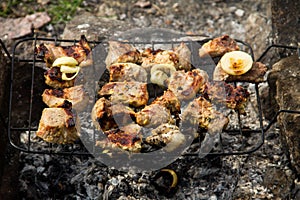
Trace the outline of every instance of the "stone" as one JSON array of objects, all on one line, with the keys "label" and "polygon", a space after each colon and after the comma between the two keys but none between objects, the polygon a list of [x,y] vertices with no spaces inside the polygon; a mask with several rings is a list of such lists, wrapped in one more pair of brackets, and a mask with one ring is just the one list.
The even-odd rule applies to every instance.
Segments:
[{"label": "stone", "polygon": [[[276,99],[274,107],[279,107],[279,110],[293,110],[300,111],[300,73],[299,69],[300,65],[300,60],[297,55],[295,55],[282,59],[273,65],[273,67],[268,76],[268,82],[270,86],[270,99]],[[281,130],[281,138],[282,144],[285,148],[286,152],[289,156],[292,164],[296,170],[299,175],[300,173],[300,134],[300,114],[295,114],[283,112],[277,118],[279,126]]]},{"label": "stone", "polygon": [[84,12],[74,16],[74,17],[66,26],[62,35],[63,40],[64,39],[80,39],[80,35],[85,35],[89,41],[101,41],[101,40],[109,38],[120,32],[128,30],[132,28],[134,28],[129,24],[124,22],[124,21],[108,18],[102,17],[98,17],[90,13]]},{"label": "stone", "polygon": [[0,17],[0,23],[2,31],[1,30],[0,36],[1,38],[5,36],[6,36],[11,39],[12,38],[14,39],[22,37],[32,33],[32,29],[36,29],[40,28],[49,22],[50,22],[51,19],[46,12],[38,12],[24,17],[13,19],[8,18],[8,19]]}]

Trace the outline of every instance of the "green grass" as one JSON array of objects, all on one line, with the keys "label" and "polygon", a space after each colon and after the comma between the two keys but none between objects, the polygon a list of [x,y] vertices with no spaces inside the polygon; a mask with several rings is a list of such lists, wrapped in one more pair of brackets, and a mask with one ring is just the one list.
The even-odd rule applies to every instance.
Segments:
[{"label": "green grass", "polygon": [[7,17],[11,14],[13,13],[12,8],[13,8],[18,5],[18,4],[22,2],[21,0],[3,0],[5,1],[1,1],[0,6],[1,4],[0,11],[0,17]]},{"label": "green grass", "polygon": [[36,0],[0,0],[0,17],[13,17],[11,18],[17,17],[24,16],[27,14],[31,14],[36,12],[45,11],[48,13],[52,20],[52,23],[55,24],[60,23],[64,23],[72,18],[81,4],[83,0],[52,0],[46,5],[38,4]]},{"label": "green grass", "polygon": [[50,4],[48,12],[52,19],[52,23],[57,24],[55,23],[60,23],[68,21],[73,17],[76,12],[78,7],[80,6],[83,0],[58,0],[56,4]]}]

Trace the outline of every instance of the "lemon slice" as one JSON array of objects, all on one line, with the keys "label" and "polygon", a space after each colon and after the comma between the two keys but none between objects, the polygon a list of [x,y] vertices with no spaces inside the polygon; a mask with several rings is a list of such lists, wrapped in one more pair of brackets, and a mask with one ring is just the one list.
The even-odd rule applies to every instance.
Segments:
[{"label": "lemon slice", "polygon": [[52,66],[54,67],[58,67],[63,65],[74,66],[78,65],[78,64],[77,60],[72,57],[59,57],[61,58],[57,58],[53,63]]},{"label": "lemon slice", "polygon": [[247,72],[251,69],[253,64],[253,60],[251,56],[245,52],[241,51],[231,51],[233,52],[229,52],[223,55],[220,61],[221,65],[221,67],[227,74],[234,75],[241,75]]}]

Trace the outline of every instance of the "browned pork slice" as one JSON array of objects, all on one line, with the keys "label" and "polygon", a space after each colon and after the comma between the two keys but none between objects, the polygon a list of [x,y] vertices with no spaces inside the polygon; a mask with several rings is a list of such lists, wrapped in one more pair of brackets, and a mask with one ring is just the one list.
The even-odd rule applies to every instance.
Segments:
[{"label": "browned pork slice", "polygon": [[141,63],[141,56],[139,51],[133,46],[131,44],[123,43],[115,41],[109,41],[109,47],[108,54],[105,61],[106,67],[108,68],[111,64],[116,63],[128,63],[126,62],[133,63]]},{"label": "browned pork slice", "polygon": [[[188,125],[194,126],[196,129],[198,126],[203,129],[207,129],[211,128],[216,129],[212,126],[211,125],[212,121],[214,121],[214,126],[216,125],[222,128],[216,130],[222,130],[228,123],[228,118],[224,116],[224,115],[213,108],[211,103],[203,97],[198,97],[189,103],[185,109],[183,111],[181,117],[183,125],[188,127]],[[219,123],[215,123],[215,121],[218,121]]]},{"label": "browned pork slice", "polygon": [[161,105],[157,104],[151,104],[147,106],[140,111],[141,112],[136,113],[136,122],[140,125],[142,126],[155,127],[163,123],[174,123],[174,121],[171,115],[169,110],[165,107]]},{"label": "browned pork slice", "polygon": [[39,45],[35,48],[35,53],[38,57],[43,59],[46,63],[46,67],[51,67],[53,62],[58,58],[66,56],[75,58],[78,62],[80,66],[86,66],[91,64],[92,63],[91,54],[91,49],[89,45],[87,40],[84,35],[82,35],[80,41],[77,43],[73,45],[69,46],[58,46],[52,43],[48,44],[43,43]]},{"label": "browned pork slice", "polygon": [[132,81],[143,82],[147,82],[147,74],[146,70],[139,65],[132,63],[116,63],[109,66],[110,77],[110,81],[113,82]]},{"label": "browned pork slice", "polygon": [[107,135],[108,139],[113,145],[113,147],[115,146],[127,151],[134,152],[140,152],[141,148],[142,138],[142,128],[138,125],[133,123],[122,127],[110,130],[104,132],[105,135]]},{"label": "browned pork slice", "polygon": [[149,144],[154,146],[163,147],[164,147],[165,150],[169,152],[174,150],[181,145],[186,141],[185,136],[180,132],[179,128],[175,125],[174,125],[166,123],[164,124],[162,124],[156,128],[151,131],[151,135],[147,137],[146,137],[145,141]]},{"label": "browned pork slice", "polygon": [[182,70],[189,71],[191,68],[191,52],[187,45],[186,44],[182,42],[180,45],[174,48],[174,52],[178,54],[179,58],[179,65],[177,69],[178,70]]},{"label": "browned pork slice", "polygon": [[250,93],[244,87],[240,86],[236,86],[236,87],[231,84],[230,84],[223,82],[214,82],[210,83],[207,83],[204,88],[203,93],[203,94],[206,98],[219,103],[224,103],[227,107],[231,109],[238,110],[241,114],[245,114],[245,108],[247,103],[250,96]]},{"label": "browned pork slice", "polygon": [[45,89],[42,95],[42,98],[45,104],[49,107],[63,107],[65,100],[70,101],[68,102],[72,103],[72,108],[78,111],[82,111],[84,109],[88,102],[88,96],[83,87],[83,85],[79,85],[73,87],[61,89]]},{"label": "browned pork slice", "polygon": [[113,104],[112,106],[111,102],[104,98],[99,98],[101,99],[97,100],[92,110],[91,114],[92,120],[95,126],[98,130],[102,130],[105,131],[110,130],[110,129],[124,126],[132,122],[135,118],[135,112],[130,108],[124,105],[120,104]]},{"label": "browned pork slice", "polygon": [[194,70],[186,72],[182,71],[177,71],[172,74],[171,77],[167,80],[168,84],[168,89],[172,91],[178,99],[182,101],[191,99],[195,97],[197,93],[203,85],[207,82],[208,78],[208,76],[206,72],[198,69],[194,69]]},{"label": "browned pork slice", "polygon": [[161,49],[153,50],[149,48],[146,48],[142,53],[142,62],[141,66],[148,72],[150,72],[152,66],[158,64],[168,64],[173,66],[177,69],[178,69],[180,64],[179,61],[179,55],[173,51],[171,50],[163,50]]},{"label": "browned pork slice", "polygon": [[233,51],[239,50],[239,47],[234,39],[230,38],[228,35],[225,35],[218,37],[211,40],[204,44],[203,45],[199,50],[199,56],[202,57],[206,55],[208,55],[212,57],[216,57],[221,56],[228,52]]},{"label": "browned pork slice", "polygon": [[126,82],[110,82],[104,85],[98,93],[101,96],[110,96],[110,100],[114,103],[120,103],[132,105],[132,106],[137,107],[143,106],[147,104],[149,97],[147,89],[147,85],[146,83],[136,82],[128,82],[124,81]]},{"label": "browned pork slice", "polygon": [[172,113],[181,111],[180,110],[181,106],[179,99],[175,96],[173,92],[169,90],[166,90],[162,96],[156,98],[151,104],[158,104],[163,106],[169,109]]},{"label": "browned pork slice", "polygon": [[78,119],[71,109],[63,108],[45,108],[42,113],[37,133],[35,134],[39,137],[48,142],[53,143],[63,144],[72,143],[78,139],[80,135],[79,123]]},{"label": "browned pork slice", "polygon": [[231,75],[226,73],[222,68],[220,62],[219,62],[214,71],[213,78],[214,81],[221,81],[232,82],[237,81],[242,82],[259,83],[265,81],[265,79],[264,77],[267,71],[267,69],[266,65],[260,62],[254,62],[252,67],[249,71],[244,74],[240,75]]},{"label": "browned pork slice", "polygon": [[45,72],[44,71],[45,83],[51,87],[56,88],[62,88],[73,87],[74,85],[75,79],[69,80],[63,80],[62,77],[62,72],[60,72],[60,68],[58,67],[53,67],[51,68]]}]

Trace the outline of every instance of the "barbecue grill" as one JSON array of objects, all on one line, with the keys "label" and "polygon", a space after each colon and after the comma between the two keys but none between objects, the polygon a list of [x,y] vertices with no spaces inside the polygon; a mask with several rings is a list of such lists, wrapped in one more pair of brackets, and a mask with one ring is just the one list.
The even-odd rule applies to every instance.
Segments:
[{"label": "barbecue grill", "polygon": [[[41,116],[41,109],[46,106],[41,101],[42,90],[44,86],[42,82],[37,82],[36,79],[44,76],[39,71],[44,65],[44,61],[37,58],[34,52],[34,47],[38,44],[46,42],[53,42],[57,45],[63,44],[66,45],[71,45],[79,41],[76,40],[64,40],[56,38],[44,38],[36,36],[35,37],[25,38],[16,42],[12,51],[12,56],[5,50],[7,55],[11,60],[11,78],[9,106],[8,133],[9,141],[14,148],[27,153],[43,154],[74,155],[91,156],[94,152],[88,151],[80,140],[73,144],[62,145],[47,143],[43,141],[38,141],[34,136],[37,129],[39,120],[36,116]],[[300,111],[292,110],[279,110],[275,115],[272,120],[266,121],[263,116],[261,99],[259,89],[261,83],[243,83],[235,82],[231,84],[237,85],[241,84],[253,89],[250,101],[252,106],[250,111],[255,113],[255,120],[259,123],[254,127],[247,122],[247,117],[242,116],[238,111],[230,113],[235,121],[231,122],[237,126],[228,126],[220,135],[220,140],[217,148],[215,148],[207,155],[222,155],[220,156],[249,154],[259,149],[264,143],[265,132],[275,123],[278,115],[283,112],[290,113],[300,113]],[[203,64],[198,55],[198,50],[194,44],[201,45],[210,40],[212,38],[206,38],[199,41],[196,36],[194,41],[188,40],[184,41],[188,46],[192,53],[191,62],[201,66]],[[17,78],[15,75],[21,63],[30,71],[30,76],[26,86],[22,88],[18,88],[15,84]],[[24,90],[25,87],[27,95],[24,99],[20,100],[21,107],[27,107],[25,115],[22,115],[20,120],[15,118],[19,108],[12,107],[13,101],[18,100],[18,96],[19,90]],[[157,46],[166,45],[176,46],[183,41],[153,41],[149,43],[139,42],[133,42],[132,45],[152,47],[155,50]],[[203,138],[200,137],[192,143],[191,147],[182,155],[187,156],[202,157],[197,150],[201,147]],[[278,48],[295,51],[300,55],[300,49],[294,46],[272,45],[265,50],[265,52],[256,60],[259,61],[263,60],[271,49]],[[100,44],[107,48],[102,51],[104,59],[106,56],[108,45],[107,41],[88,41],[92,48]],[[245,42],[240,40],[236,40],[243,51],[249,52],[254,59],[253,51],[250,45]],[[22,51],[28,51],[28,57],[21,57]],[[22,142],[17,141],[20,136],[22,134]],[[95,77],[95,80],[99,80],[100,77]],[[24,124],[18,122],[18,121],[27,122]],[[96,139],[95,134],[91,139]],[[40,86],[42,89],[38,89]]]}]

